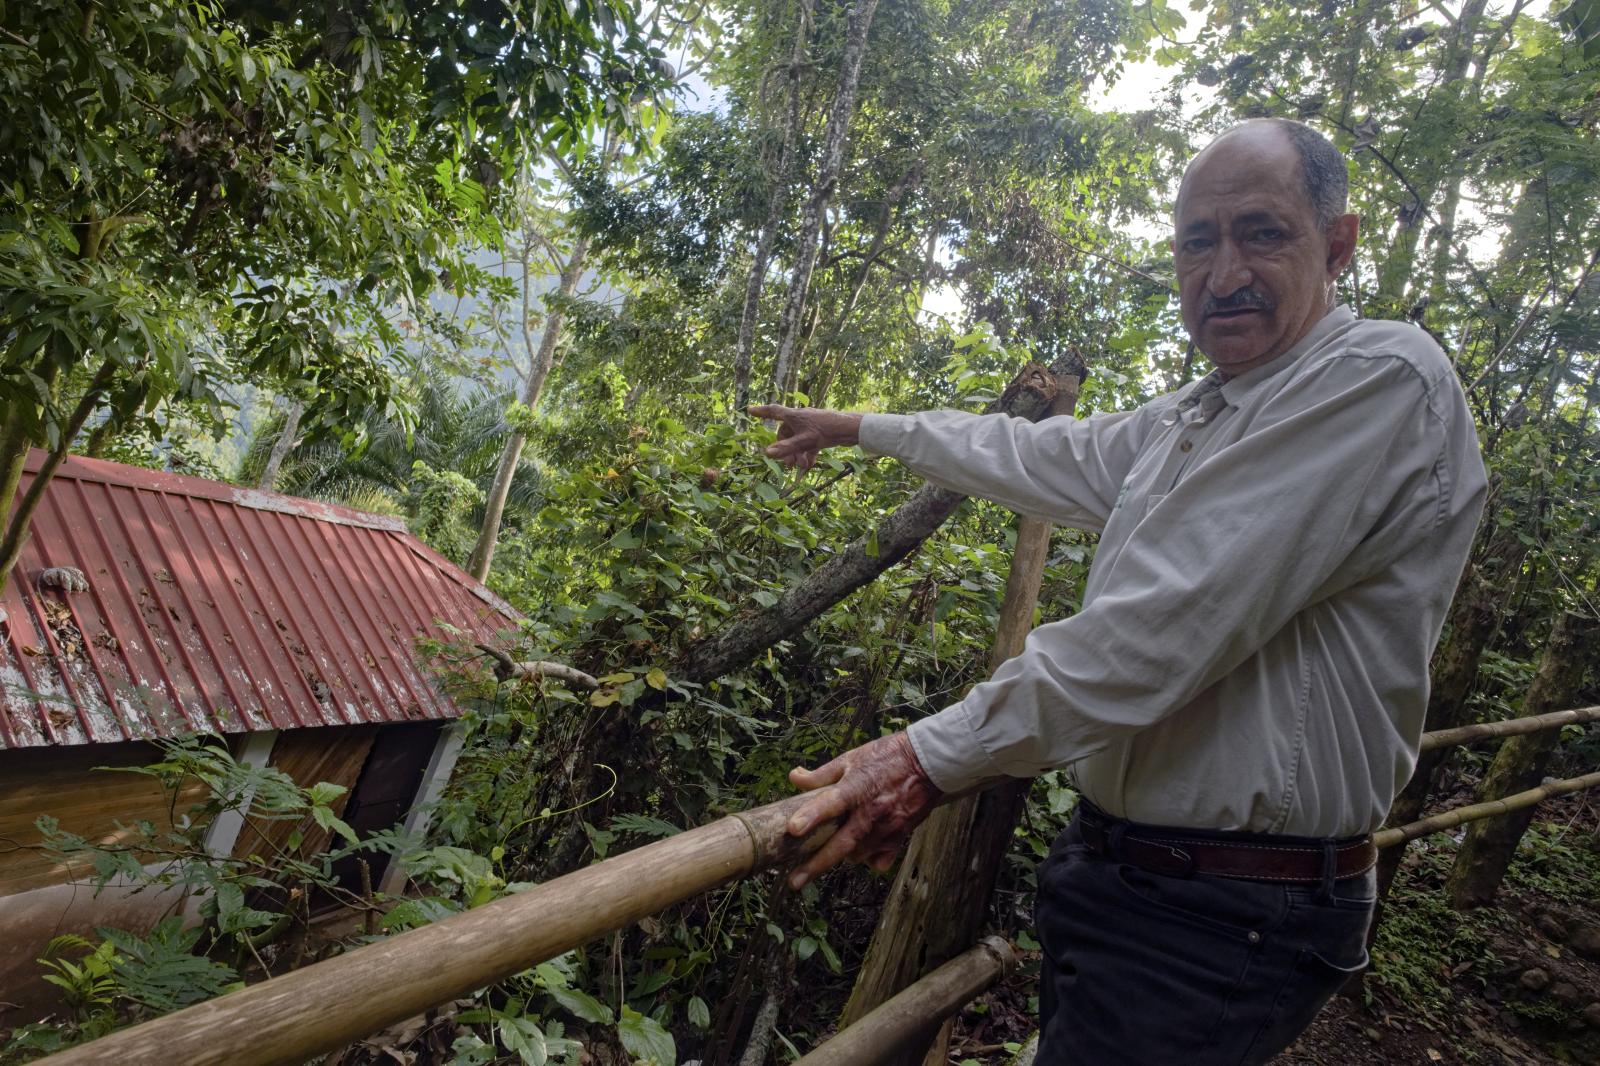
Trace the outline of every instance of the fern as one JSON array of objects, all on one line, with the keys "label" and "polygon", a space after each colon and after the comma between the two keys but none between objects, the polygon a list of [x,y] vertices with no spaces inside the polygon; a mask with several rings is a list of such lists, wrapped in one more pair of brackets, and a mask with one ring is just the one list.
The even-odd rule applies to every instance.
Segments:
[{"label": "fern", "polygon": [[641,814],[627,813],[612,818],[609,823],[609,828],[612,832],[630,833],[659,838],[669,837],[682,832],[679,828],[663,820]]},{"label": "fern", "polygon": [[192,953],[203,931],[199,926],[185,929],[182,917],[172,916],[163,920],[143,938],[121,930],[108,928],[97,930],[108,942],[114,945],[119,956],[114,968],[121,995],[158,1013],[166,1013],[226,992],[239,983],[239,976],[227,965]]}]

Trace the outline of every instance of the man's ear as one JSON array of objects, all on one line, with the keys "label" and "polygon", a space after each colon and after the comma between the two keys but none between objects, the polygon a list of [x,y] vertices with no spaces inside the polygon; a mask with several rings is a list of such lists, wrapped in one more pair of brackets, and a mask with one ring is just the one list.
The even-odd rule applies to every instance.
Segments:
[{"label": "man's ear", "polygon": [[1355,251],[1359,230],[1359,216],[1353,213],[1348,213],[1337,218],[1327,231],[1328,241],[1328,253],[1326,267],[1330,281],[1337,278],[1348,265]]}]

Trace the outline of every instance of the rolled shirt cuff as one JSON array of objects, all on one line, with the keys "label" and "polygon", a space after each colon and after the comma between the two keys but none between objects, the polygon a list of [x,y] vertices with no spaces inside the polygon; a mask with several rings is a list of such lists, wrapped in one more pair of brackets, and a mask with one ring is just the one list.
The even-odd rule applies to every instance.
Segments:
[{"label": "rolled shirt cuff", "polygon": [[858,432],[858,441],[861,448],[872,455],[898,457],[900,448],[915,421],[912,416],[888,414],[865,414],[862,419]]},{"label": "rolled shirt cuff", "polygon": [[946,794],[962,792],[982,782],[1007,776],[995,764],[973,730],[964,704],[957,703],[936,714],[912,723],[907,730],[908,738],[924,771],[937,788]]}]

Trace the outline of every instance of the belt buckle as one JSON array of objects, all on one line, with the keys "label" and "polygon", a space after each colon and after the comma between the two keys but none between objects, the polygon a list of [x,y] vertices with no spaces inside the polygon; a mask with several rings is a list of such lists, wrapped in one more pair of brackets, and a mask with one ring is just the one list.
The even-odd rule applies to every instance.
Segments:
[{"label": "belt buckle", "polygon": [[1168,875],[1186,879],[1193,877],[1197,871],[1197,863],[1193,855],[1186,850],[1168,843],[1151,841],[1150,843],[1165,850],[1174,858],[1183,864],[1182,869]]}]

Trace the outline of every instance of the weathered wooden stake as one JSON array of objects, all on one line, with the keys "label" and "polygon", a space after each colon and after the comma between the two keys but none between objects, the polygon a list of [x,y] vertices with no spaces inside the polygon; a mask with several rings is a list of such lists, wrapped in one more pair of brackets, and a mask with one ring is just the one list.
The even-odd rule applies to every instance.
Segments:
[{"label": "weathered wooden stake", "polygon": [[[934,812],[915,833],[887,899],[860,974],[839,1023],[847,1028],[927,971],[950,958],[977,938],[1003,859],[1024,806],[1030,781],[1009,780],[983,791],[952,801]],[[996,634],[989,660],[990,672],[1021,651],[1032,624],[1048,552],[1052,524],[1038,519],[1021,518]],[[1071,415],[1084,373],[1082,361],[1056,367],[1055,396],[1048,415]],[[949,1037],[948,1025],[937,1033],[931,1048],[906,1048],[877,1066],[910,1066],[921,1061],[943,1064]]]}]

